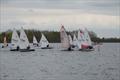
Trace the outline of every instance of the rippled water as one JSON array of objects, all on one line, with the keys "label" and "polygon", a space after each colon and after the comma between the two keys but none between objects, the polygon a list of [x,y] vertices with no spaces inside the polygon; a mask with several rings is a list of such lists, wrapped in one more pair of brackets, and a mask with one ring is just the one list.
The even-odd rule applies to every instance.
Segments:
[{"label": "rippled water", "polygon": [[104,44],[100,46],[100,52],[96,46],[95,51],[88,52],[74,51],[61,51],[60,46],[60,44],[50,44],[55,48],[53,49],[48,50],[44,50],[37,48],[36,47],[36,51],[32,52],[13,52],[9,51],[9,48],[4,49],[0,49],[0,80],[120,80],[120,67],[120,60],[119,62],[120,55],[119,51],[120,47],[120,44],[118,43],[104,43]]}]

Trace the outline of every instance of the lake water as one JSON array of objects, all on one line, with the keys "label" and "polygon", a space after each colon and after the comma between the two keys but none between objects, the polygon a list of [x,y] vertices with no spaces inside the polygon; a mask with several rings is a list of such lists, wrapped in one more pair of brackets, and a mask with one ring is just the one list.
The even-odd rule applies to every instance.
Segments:
[{"label": "lake water", "polygon": [[48,50],[44,50],[37,48],[36,47],[36,51],[32,52],[13,52],[9,51],[9,48],[0,49],[0,80],[120,80],[120,57],[120,43],[102,43],[104,44],[100,46],[100,52],[96,46],[95,51],[88,52],[74,51],[61,51],[60,46],[60,44],[50,44],[55,48],[53,49]]}]

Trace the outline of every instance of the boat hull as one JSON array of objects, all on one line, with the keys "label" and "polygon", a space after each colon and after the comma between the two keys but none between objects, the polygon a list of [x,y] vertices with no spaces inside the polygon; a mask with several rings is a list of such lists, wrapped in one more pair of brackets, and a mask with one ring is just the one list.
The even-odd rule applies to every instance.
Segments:
[{"label": "boat hull", "polygon": [[86,51],[84,52],[94,51],[94,49],[79,49],[79,51]]},{"label": "boat hull", "polygon": [[17,49],[12,49],[9,51],[20,51]]},{"label": "boat hull", "polygon": [[18,51],[22,52],[26,52],[35,51],[35,49],[21,49]]},{"label": "boat hull", "polygon": [[53,49],[53,47],[43,47],[40,49]]},{"label": "boat hull", "polygon": [[75,51],[72,49],[70,50],[60,50],[63,51]]},{"label": "boat hull", "polygon": [[64,51],[73,51],[73,49],[72,48],[68,48],[68,49],[61,50]]}]

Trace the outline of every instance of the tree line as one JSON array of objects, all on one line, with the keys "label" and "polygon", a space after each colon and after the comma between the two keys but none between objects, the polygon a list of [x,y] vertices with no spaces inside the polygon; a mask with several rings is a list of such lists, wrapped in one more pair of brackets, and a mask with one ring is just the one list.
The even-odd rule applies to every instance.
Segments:
[{"label": "tree line", "polygon": [[[33,36],[35,36],[38,42],[40,41],[41,37],[41,33],[43,33],[46,37],[50,43],[59,43],[60,41],[60,32],[56,31],[43,31],[35,30],[31,29],[30,31],[30,29],[26,29],[25,32],[28,38],[28,39],[30,42],[31,44],[33,41]],[[90,35],[92,41],[95,42],[120,42],[120,38],[99,38],[95,32],[91,31],[89,31],[89,35]],[[10,44],[12,35],[12,30],[9,30],[5,32],[1,32],[0,35],[0,43],[3,43],[4,39],[3,41],[5,35],[7,39],[8,44],[9,42]],[[67,31],[67,34],[70,34],[73,38],[73,34],[76,34],[77,36],[77,31]],[[19,36],[20,34],[19,30],[18,29],[17,32]]]}]

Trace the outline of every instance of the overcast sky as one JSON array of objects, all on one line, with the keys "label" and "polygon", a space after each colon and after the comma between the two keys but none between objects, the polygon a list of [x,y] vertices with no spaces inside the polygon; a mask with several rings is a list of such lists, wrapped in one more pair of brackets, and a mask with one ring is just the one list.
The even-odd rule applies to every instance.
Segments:
[{"label": "overcast sky", "polygon": [[120,18],[120,0],[0,0],[0,31],[4,31],[8,29],[12,29],[14,28],[19,29],[22,27],[24,27],[26,29],[30,29],[49,30],[55,30],[59,31],[62,23],[65,26],[66,30],[77,30],[77,29],[85,27],[95,32],[100,37],[119,37],[120,31],[120,22],[119,24]]}]

